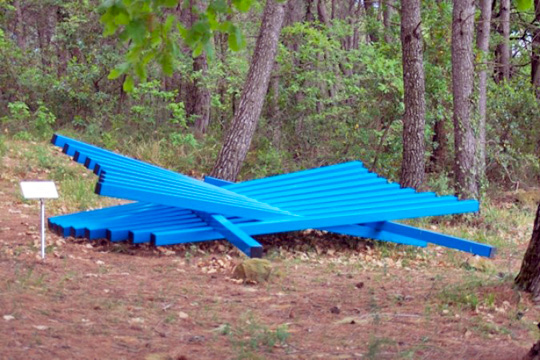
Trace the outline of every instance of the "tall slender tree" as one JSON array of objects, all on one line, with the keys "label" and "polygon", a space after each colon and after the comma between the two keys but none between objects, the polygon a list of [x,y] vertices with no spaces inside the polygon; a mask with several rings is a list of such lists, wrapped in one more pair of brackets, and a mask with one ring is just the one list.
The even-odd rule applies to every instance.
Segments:
[{"label": "tall slender tree", "polygon": [[212,176],[231,181],[236,180],[249,149],[257,124],[260,115],[267,90],[276,53],[279,37],[284,16],[284,4],[271,0],[267,0],[263,14],[261,26],[247,77],[236,113],[228,131],[212,172]]},{"label": "tall slender tree", "polygon": [[502,38],[501,42],[497,45],[496,52],[497,63],[495,71],[495,80],[498,82],[510,79],[510,39],[509,41],[510,33],[510,9],[511,5],[510,0],[500,0],[500,5],[498,17],[498,30]]},{"label": "tall slender tree", "polygon": [[540,0],[535,0],[534,5],[535,14],[534,25],[535,27],[532,34],[531,66],[531,82],[536,92],[537,98],[540,98]]},{"label": "tall slender tree", "polygon": [[489,46],[490,31],[492,8],[492,0],[480,0],[481,15],[477,31],[477,46],[482,58],[482,62],[479,74],[478,86],[479,90],[478,111],[479,116],[478,131],[478,139],[477,143],[478,147],[478,181],[485,177],[486,155],[486,119],[487,97],[487,73]]},{"label": "tall slender tree", "polygon": [[451,54],[452,64],[453,114],[455,146],[455,164],[454,168],[456,184],[456,194],[463,198],[478,198],[478,188],[475,173],[475,138],[471,122],[471,115],[473,84],[473,41],[475,6],[475,0],[455,0],[453,9]]},{"label": "tall slender tree", "polygon": [[401,182],[403,186],[417,188],[421,186],[425,177],[425,163],[424,159],[425,147],[424,131],[425,125],[425,92],[423,58],[423,47],[420,10],[421,0],[402,0],[401,17],[401,36],[403,59],[403,73],[405,113],[403,119],[403,156],[401,172]]}]

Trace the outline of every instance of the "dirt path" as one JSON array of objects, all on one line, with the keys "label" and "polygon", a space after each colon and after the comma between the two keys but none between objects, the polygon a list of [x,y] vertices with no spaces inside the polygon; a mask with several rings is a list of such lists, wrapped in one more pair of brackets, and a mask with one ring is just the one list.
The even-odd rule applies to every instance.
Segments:
[{"label": "dirt path", "polygon": [[388,258],[363,246],[359,251],[342,251],[339,245],[327,241],[327,255],[299,250],[282,252],[276,247],[272,261],[281,273],[266,284],[246,285],[230,279],[231,267],[241,258],[227,246],[206,250],[195,247],[169,250],[158,250],[146,246],[108,245],[105,241],[89,243],[48,234],[50,252],[44,262],[37,257],[39,240],[37,204],[23,204],[18,196],[17,182],[0,180],[0,330],[0,359],[355,359],[520,359],[538,336],[535,323],[539,314],[521,295],[513,290],[505,277],[468,270],[449,262],[423,262],[411,256],[397,259],[394,252]]}]

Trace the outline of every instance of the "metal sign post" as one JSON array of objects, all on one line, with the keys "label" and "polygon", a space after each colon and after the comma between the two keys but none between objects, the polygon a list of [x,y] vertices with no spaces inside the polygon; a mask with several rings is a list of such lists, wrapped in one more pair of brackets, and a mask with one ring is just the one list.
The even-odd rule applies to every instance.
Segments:
[{"label": "metal sign post", "polygon": [[50,181],[25,181],[20,183],[21,188],[24,198],[29,199],[39,199],[40,203],[41,234],[41,256],[43,260],[45,256],[45,199],[54,199],[58,198],[58,193],[54,182]]}]

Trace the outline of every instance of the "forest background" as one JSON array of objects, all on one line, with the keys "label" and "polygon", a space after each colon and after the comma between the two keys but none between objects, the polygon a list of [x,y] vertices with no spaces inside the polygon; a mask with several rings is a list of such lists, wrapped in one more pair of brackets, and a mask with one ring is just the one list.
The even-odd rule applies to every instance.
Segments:
[{"label": "forest background", "polygon": [[[215,162],[225,134],[234,117],[250,64],[262,16],[263,3],[253,2],[247,12],[233,11],[226,15],[233,27],[227,32],[213,32],[208,40],[213,46],[194,51],[179,38],[170,38],[178,48],[174,55],[145,67],[146,82],[128,72],[111,74],[111,69],[122,67],[131,44],[116,36],[104,36],[100,19],[107,9],[97,1],[16,0],[0,2],[0,114],[2,135],[22,139],[45,139],[58,129],[93,143],[117,150],[184,172],[209,173]],[[404,95],[408,89],[404,86],[400,32],[400,3],[393,1],[290,0],[285,5],[285,14],[277,51],[262,112],[240,178],[252,178],[355,159],[360,159],[372,170],[393,180],[399,180],[403,153]],[[537,74],[540,38],[540,5],[521,12],[507,0],[492,1],[489,47],[486,53],[474,47],[474,87],[470,97],[472,129],[477,143],[479,134],[479,73],[486,72],[485,176],[481,170],[476,180],[483,195],[487,190],[528,188],[537,184],[540,176],[540,130],[538,126],[540,78]],[[425,76],[425,148],[423,156],[427,177],[424,186],[442,193],[454,192],[455,154],[453,120],[452,73],[452,1],[421,2],[421,46]],[[171,15],[188,28],[195,24],[201,12],[193,2],[165,9],[161,16]],[[476,8],[474,32],[481,31],[481,7]]]}]

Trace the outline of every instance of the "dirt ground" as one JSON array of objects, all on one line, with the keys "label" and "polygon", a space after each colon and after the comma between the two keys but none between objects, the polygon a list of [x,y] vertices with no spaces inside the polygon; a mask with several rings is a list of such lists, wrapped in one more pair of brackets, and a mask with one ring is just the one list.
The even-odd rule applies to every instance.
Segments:
[{"label": "dirt ground", "polygon": [[[458,253],[451,259],[428,256],[394,248],[387,254],[365,241],[351,247],[348,239],[313,236],[309,251],[301,246],[303,234],[266,239],[267,256],[278,271],[267,283],[245,284],[231,278],[231,269],[244,258],[224,243],[206,246],[182,246],[162,249],[124,244],[111,245],[104,241],[88,242],[75,239],[63,239],[48,232],[48,254],[44,262],[39,258],[38,205],[23,202],[18,195],[18,183],[4,179],[0,183],[0,330],[0,359],[475,359],[520,359],[538,338],[538,312],[525,295],[512,288],[511,272],[516,270],[525,248],[521,247],[512,261],[503,254],[489,266],[504,270],[486,272],[476,271],[459,264],[473,262],[471,256]],[[292,241],[291,247],[280,246],[280,241]]]}]

